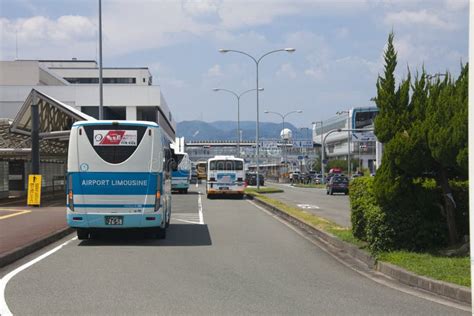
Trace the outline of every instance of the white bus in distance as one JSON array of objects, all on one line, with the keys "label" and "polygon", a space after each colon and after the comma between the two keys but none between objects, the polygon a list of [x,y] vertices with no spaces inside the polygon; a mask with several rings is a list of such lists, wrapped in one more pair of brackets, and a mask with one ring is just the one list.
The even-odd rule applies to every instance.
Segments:
[{"label": "white bus in distance", "polygon": [[207,173],[207,180],[206,187],[207,197],[209,198],[216,195],[236,195],[242,197],[244,196],[245,182],[244,160],[233,156],[216,156],[208,160]]},{"label": "white bus in distance", "polygon": [[136,121],[107,121],[82,121],[74,123],[71,129],[68,152],[67,181],[67,224],[76,229],[78,238],[82,240],[90,238],[97,232],[113,229],[138,228],[151,232],[158,238],[165,238],[171,215],[171,176],[168,164],[172,157],[169,140],[158,124],[152,122]]},{"label": "white bus in distance", "polygon": [[177,159],[177,169],[172,171],[172,191],[176,191],[184,193],[187,193],[189,188],[191,177],[191,162],[187,153],[176,153],[175,155]]}]

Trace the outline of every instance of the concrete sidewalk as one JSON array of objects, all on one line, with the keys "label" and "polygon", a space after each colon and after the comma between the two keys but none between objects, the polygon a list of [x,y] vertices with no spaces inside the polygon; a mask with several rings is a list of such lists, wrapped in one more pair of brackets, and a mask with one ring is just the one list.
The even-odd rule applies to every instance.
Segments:
[{"label": "concrete sidewalk", "polygon": [[62,197],[47,201],[40,207],[34,207],[26,206],[26,202],[21,200],[13,201],[4,201],[0,202],[0,267],[7,265],[55,241],[72,232],[67,226],[66,221],[65,198],[63,194]]}]

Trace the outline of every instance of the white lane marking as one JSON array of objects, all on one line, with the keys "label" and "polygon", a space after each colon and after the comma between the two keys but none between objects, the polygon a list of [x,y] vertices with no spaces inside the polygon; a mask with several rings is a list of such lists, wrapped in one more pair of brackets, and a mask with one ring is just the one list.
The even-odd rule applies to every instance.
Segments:
[{"label": "white lane marking", "polygon": [[204,225],[203,212],[202,201],[201,196],[201,192],[197,192],[199,193],[198,198],[198,214],[186,213],[174,213],[173,220],[174,220],[187,223],[192,224]]},{"label": "white lane marking", "polygon": [[186,223],[199,225],[201,223],[199,222],[186,220],[177,218],[174,218],[174,220]]},{"label": "white lane marking", "polygon": [[201,192],[199,192],[198,201],[198,208],[199,218],[199,222],[202,226],[204,224],[203,213],[202,201],[201,196]]},{"label": "white lane marking", "polygon": [[36,258],[26,263],[5,275],[0,281],[0,315],[5,316],[12,315],[11,311],[10,311],[6,302],[5,295],[5,291],[7,283],[16,275],[26,269],[61,249],[61,248],[65,246],[72,241],[78,239],[75,237],[60,245],[47,252]]},{"label": "white lane marking", "polygon": [[251,204],[260,210],[279,221],[302,237],[310,242],[342,264],[350,269],[371,280],[382,285],[384,285],[392,289],[423,299],[447,306],[465,311],[471,311],[471,308],[466,306],[432,294],[422,292],[422,290],[418,290],[412,289],[407,286],[406,287],[402,284],[397,284],[396,281],[389,281],[385,275],[375,271],[373,273],[384,279],[380,279],[368,273],[358,270],[323,247],[324,243],[323,242],[319,242],[307,236],[297,228],[269,211],[250,200],[246,200]]},{"label": "white lane marking", "polygon": [[302,209],[320,209],[320,207],[315,205],[307,204],[297,204],[298,207]]}]

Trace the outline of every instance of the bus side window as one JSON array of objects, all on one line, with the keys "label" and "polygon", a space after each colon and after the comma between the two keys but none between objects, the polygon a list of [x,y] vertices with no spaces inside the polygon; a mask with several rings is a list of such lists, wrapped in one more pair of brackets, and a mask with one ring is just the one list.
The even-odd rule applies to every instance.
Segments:
[{"label": "bus side window", "polygon": [[169,173],[171,170],[170,166],[171,160],[171,153],[170,149],[166,148],[164,150],[164,155],[163,170],[165,173]]},{"label": "bus side window", "polygon": [[174,150],[171,150],[171,161],[172,163],[170,165],[171,171],[177,171],[178,169],[179,160],[178,156],[174,153]]}]

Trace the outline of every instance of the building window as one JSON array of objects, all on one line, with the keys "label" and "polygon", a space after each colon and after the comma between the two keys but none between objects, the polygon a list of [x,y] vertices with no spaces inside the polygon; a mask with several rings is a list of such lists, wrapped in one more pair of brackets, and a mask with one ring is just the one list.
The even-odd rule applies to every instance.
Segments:
[{"label": "building window", "polygon": [[[99,78],[95,77],[85,77],[81,78],[63,78],[70,83],[75,84],[98,84],[99,82]],[[106,84],[135,84],[136,82],[136,78],[103,78],[103,83]]]},{"label": "building window", "polygon": [[137,120],[157,122],[157,109],[154,107],[137,107]]}]

